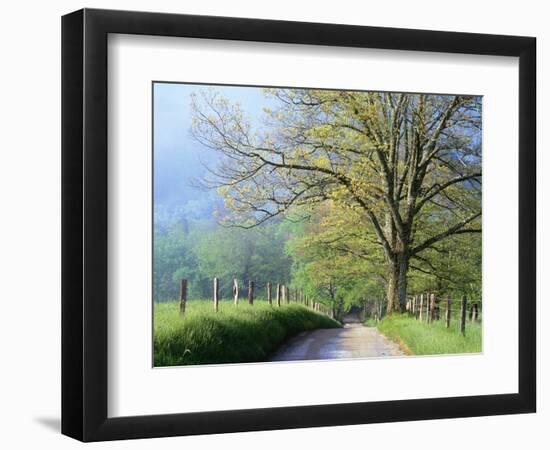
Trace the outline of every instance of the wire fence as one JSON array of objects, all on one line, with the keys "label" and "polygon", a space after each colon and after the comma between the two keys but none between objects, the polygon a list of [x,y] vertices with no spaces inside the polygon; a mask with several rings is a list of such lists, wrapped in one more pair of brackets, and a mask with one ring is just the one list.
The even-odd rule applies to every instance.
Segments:
[{"label": "wire fence", "polygon": [[[304,293],[302,289],[292,289],[281,283],[273,283],[269,282],[265,284],[266,300],[270,306],[275,306],[280,307],[285,304],[289,304],[294,303],[303,305],[328,316],[334,319],[334,311],[322,303]],[[180,284],[179,306],[180,316],[185,314],[188,299],[188,279],[181,279]],[[219,278],[215,277],[213,281],[212,295],[213,307],[217,313],[219,310],[219,303],[221,299]],[[249,280],[247,284],[246,295],[246,302],[253,307],[257,292],[257,285],[253,280]],[[232,302],[237,307],[240,301],[241,288],[238,279],[234,279],[232,287]]]},{"label": "wire fence", "polygon": [[[443,321],[446,328],[450,328],[451,322],[455,323],[458,320],[460,334],[466,335],[467,323],[473,324],[482,321],[482,301],[470,300],[464,295],[458,299],[454,299],[449,296],[437,296],[433,293],[423,293],[414,295],[408,297],[405,306],[405,312],[417,320],[430,324]],[[365,315],[372,318],[378,322],[386,315],[386,301],[375,300],[365,303]]]}]

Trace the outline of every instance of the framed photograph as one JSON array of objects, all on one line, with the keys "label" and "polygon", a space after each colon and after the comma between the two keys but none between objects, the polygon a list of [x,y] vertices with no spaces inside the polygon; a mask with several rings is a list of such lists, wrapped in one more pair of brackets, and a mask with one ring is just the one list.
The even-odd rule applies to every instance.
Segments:
[{"label": "framed photograph", "polygon": [[536,412],[535,232],[536,38],[249,19],[83,9],[62,17],[62,433],[83,441],[93,441]]}]

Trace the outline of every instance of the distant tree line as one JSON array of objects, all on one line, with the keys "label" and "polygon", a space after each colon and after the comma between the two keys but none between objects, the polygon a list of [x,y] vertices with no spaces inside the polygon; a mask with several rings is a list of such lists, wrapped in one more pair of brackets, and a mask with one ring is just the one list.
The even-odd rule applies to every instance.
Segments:
[{"label": "distant tree line", "polygon": [[[189,300],[211,299],[213,278],[219,278],[221,298],[232,298],[232,285],[234,277],[240,281],[241,297],[245,298],[248,279],[256,283],[258,299],[264,295],[264,287],[268,282],[285,284],[292,289],[296,289],[332,308],[336,316],[353,305],[362,305],[364,301],[385,298],[384,257],[375,245],[371,245],[369,252],[352,254],[339,248],[339,242],[344,241],[350,246],[354,228],[353,216],[335,213],[327,204],[306,220],[300,221],[293,217],[249,229],[219,226],[212,220],[185,219],[183,211],[176,211],[170,219],[159,218],[156,224],[154,239],[154,301],[177,300],[179,279],[188,279]],[[458,235],[445,241],[445,245],[425,253],[425,261],[418,261],[409,272],[409,285],[412,292],[430,292],[443,295],[466,295],[470,298],[481,299],[481,235]],[[360,241],[356,248],[365,248],[365,242]]]},{"label": "distant tree line", "polygon": [[176,300],[178,295],[178,281],[183,278],[188,279],[189,299],[209,299],[212,295],[212,281],[215,276],[220,280],[220,295],[230,299],[234,277],[239,280],[244,293],[248,280],[254,280],[258,288],[268,282],[276,282],[288,284],[290,280],[291,258],[285,251],[285,243],[288,238],[283,227],[276,223],[252,230],[245,230],[237,228],[225,228],[207,220],[187,220],[183,218],[175,223],[156,227],[154,235],[154,269],[153,296],[155,301]]}]

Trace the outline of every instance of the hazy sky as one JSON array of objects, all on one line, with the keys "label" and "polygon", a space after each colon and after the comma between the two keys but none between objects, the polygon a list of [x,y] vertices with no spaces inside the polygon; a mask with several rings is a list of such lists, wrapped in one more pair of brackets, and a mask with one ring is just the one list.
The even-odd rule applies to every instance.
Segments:
[{"label": "hazy sky", "polygon": [[[193,178],[199,178],[205,173],[200,161],[211,161],[215,156],[212,151],[201,146],[190,134],[191,121],[190,94],[210,87],[204,85],[161,83],[154,83],[154,189],[155,207],[170,206],[184,206],[190,201],[205,201],[212,193],[203,192],[190,185]],[[261,117],[263,108],[267,102],[260,88],[250,87],[214,86],[214,88],[231,101],[239,102],[243,110],[253,119],[253,123]]]},{"label": "hazy sky", "polygon": [[238,102],[241,108],[250,118],[253,126],[261,125],[264,106],[273,105],[273,101],[265,97],[261,88],[253,87],[215,86],[175,83],[154,83],[154,189],[155,211],[167,207],[184,207],[195,215],[204,218],[209,215],[218,198],[214,191],[204,191],[192,186],[193,179],[199,179],[206,173],[201,160],[213,166],[218,156],[215,151],[204,147],[191,137],[191,93],[213,88],[232,102]]}]

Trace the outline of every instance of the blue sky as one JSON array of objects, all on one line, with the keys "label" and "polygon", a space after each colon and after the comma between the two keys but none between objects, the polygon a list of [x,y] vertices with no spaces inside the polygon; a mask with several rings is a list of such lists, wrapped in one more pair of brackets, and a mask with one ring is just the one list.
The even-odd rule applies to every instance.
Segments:
[{"label": "blue sky", "polygon": [[[200,161],[212,161],[214,156],[212,151],[202,146],[194,140],[190,133],[191,121],[190,94],[210,87],[203,85],[164,83],[156,82],[154,86],[154,173],[155,177],[154,188],[155,207],[165,207],[184,206],[189,202],[205,202],[213,193],[204,192],[192,186],[192,179],[201,177],[204,173],[204,169]],[[231,101],[240,103],[241,107],[251,118],[255,123],[261,116],[263,107],[268,103],[259,87],[214,86],[214,88]]]}]

